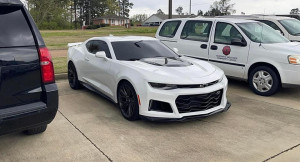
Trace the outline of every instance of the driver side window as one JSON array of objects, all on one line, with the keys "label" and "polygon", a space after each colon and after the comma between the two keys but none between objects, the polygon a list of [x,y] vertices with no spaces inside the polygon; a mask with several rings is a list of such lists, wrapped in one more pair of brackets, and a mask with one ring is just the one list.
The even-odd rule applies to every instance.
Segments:
[{"label": "driver side window", "polygon": [[105,51],[107,59],[108,58],[112,58],[111,55],[109,48],[106,42],[98,40],[93,40],[89,41],[87,44],[86,42],[86,47],[89,53],[93,54],[97,54],[96,53],[101,51]]},{"label": "driver side window", "polygon": [[244,41],[244,39],[240,32],[232,25],[227,23],[218,22],[216,27],[215,38],[214,42],[216,43],[223,44],[231,45],[232,38],[233,39],[239,39],[243,41]]}]

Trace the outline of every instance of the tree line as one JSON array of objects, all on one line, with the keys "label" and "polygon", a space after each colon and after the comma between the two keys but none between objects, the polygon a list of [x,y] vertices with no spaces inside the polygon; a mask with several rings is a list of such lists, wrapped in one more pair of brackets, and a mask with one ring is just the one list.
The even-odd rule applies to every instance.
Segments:
[{"label": "tree line", "polygon": [[26,0],[26,5],[32,16],[40,29],[65,29],[80,28],[83,24],[91,25],[93,19],[106,15],[116,15],[124,17],[129,17],[129,12],[133,5],[129,0]]}]

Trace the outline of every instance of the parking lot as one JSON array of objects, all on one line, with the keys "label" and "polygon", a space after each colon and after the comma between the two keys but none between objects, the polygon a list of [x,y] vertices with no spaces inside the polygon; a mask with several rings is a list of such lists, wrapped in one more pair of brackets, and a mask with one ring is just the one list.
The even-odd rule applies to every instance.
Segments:
[{"label": "parking lot", "polygon": [[300,89],[284,89],[276,95],[268,98],[254,95],[248,88],[246,83],[230,79],[228,97],[232,104],[231,109],[225,113],[193,121],[169,123],[154,123],[145,121],[129,122],[122,117],[117,107],[109,101],[99,95],[84,89],[76,91],[70,89],[66,80],[59,80],[58,84],[60,92],[60,106],[56,118],[49,126],[45,133],[33,136],[26,136],[20,133],[11,134],[0,137],[0,161],[262,161],[266,160],[275,161],[300,161],[300,153]]}]

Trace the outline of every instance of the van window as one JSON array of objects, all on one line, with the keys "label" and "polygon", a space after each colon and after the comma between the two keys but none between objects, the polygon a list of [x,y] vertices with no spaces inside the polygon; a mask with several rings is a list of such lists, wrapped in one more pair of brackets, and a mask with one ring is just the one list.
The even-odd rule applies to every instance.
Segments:
[{"label": "van window", "polygon": [[300,35],[300,21],[295,19],[284,19],[286,20],[281,20],[279,21],[283,26],[291,35],[298,36]]},{"label": "van window", "polygon": [[7,6],[0,6],[0,29],[1,33],[0,40],[0,47],[10,47],[27,46],[31,46],[35,45],[35,42],[32,33],[26,20],[23,12],[21,7]]},{"label": "van window", "polygon": [[226,23],[218,22],[216,27],[215,38],[214,43],[225,44],[231,45],[231,40],[235,38],[242,40],[244,40],[243,36],[241,34],[233,25]]},{"label": "van window", "polygon": [[193,40],[198,41],[204,42],[208,42],[209,38],[209,35],[211,30],[212,22],[206,21],[196,21],[192,20],[194,21],[187,21],[185,25],[181,34],[181,39]]},{"label": "van window", "polygon": [[266,20],[255,20],[261,22],[267,25],[268,25],[274,29],[281,32],[282,34],[283,32],[281,30],[274,22]]},{"label": "van window", "polygon": [[181,21],[169,21],[165,23],[164,24],[161,29],[159,35],[160,36],[164,37],[168,37],[173,38],[175,35],[181,23]]}]

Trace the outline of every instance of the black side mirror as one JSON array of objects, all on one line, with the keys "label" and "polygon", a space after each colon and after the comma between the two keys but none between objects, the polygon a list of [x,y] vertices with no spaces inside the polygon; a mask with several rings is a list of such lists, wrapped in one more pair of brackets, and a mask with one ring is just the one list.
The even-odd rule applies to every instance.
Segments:
[{"label": "black side mirror", "polygon": [[247,45],[246,41],[242,40],[238,38],[235,38],[231,39],[231,45],[242,46],[243,47],[247,46]]}]

